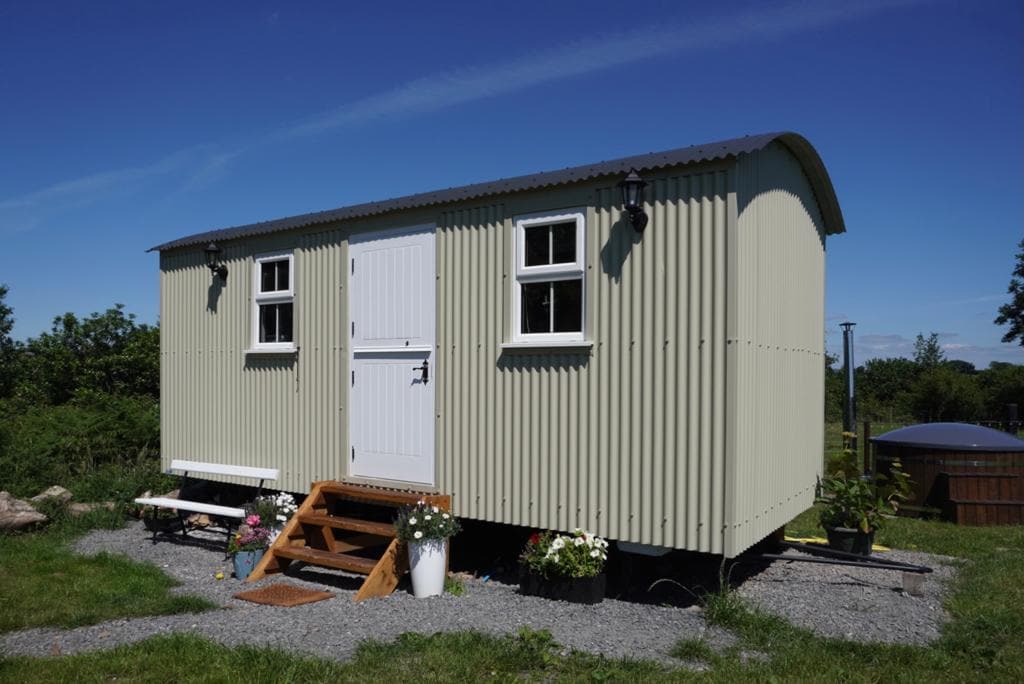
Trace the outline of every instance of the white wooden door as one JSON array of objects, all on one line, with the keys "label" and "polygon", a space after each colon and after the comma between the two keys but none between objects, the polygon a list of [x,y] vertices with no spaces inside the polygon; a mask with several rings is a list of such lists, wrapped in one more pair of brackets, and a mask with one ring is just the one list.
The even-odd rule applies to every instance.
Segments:
[{"label": "white wooden door", "polygon": [[350,241],[350,269],[349,308],[351,316],[352,363],[349,421],[351,444],[349,474],[355,477],[427,485],[435,485],[434,420],[435,354],[435,226],[420,226],[413,228],[355,236]]}]

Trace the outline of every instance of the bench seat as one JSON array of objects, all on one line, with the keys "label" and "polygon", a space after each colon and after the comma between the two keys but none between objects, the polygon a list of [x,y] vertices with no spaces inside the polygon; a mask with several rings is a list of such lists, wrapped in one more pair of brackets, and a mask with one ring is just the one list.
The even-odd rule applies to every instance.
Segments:
[{"label": "bench seat", "polygon": [[212,515],[242,519],[246,516],[245,509],[163,497],[153,497],[149,498],[136,498],[135,503],[143,505],[194,512]]}]

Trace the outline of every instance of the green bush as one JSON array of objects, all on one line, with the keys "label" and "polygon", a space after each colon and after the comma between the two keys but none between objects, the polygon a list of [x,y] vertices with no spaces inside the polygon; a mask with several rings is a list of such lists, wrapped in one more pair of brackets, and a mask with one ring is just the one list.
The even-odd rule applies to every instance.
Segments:
[{"label": "green bush", "polygon": [[0,470],[3,474],[3,488],[18,496],[31,496],[51,485],[60,484],[73,492],[78,501],[105,500],[126,501],[143,489],[160,487],[163,483],[159,470],[159,409],[157,400],[147,396],[120,397],[93,394],[59,406],[32,405],[16,400],[0,401]]}]

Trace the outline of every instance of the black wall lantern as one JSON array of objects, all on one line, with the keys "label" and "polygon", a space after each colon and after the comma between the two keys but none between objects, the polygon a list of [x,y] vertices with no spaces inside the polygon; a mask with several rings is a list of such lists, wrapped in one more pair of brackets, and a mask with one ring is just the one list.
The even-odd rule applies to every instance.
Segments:
[{"label": "black wall lantern", "polygon": [[204,250],[207,265],[210,269],[212,273],[218,275],[226,282],[228,273],[226,265],[217,262],[222,250],[214,242],[210,242]]},{"label": "black wall lantern", "polygon": [[622,194],[622,201],[623,209],[628,212],[632,226],[636,232],[643,232],[648,222],[648,217],[642,208],[643,200],[643,189],[648,184],[639,175],[635,168],[631,168],[629,173],[619,184]]}]

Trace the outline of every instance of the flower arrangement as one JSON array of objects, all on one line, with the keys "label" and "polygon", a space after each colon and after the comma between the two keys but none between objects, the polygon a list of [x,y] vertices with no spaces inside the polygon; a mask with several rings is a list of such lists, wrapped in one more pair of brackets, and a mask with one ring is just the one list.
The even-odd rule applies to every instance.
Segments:
[{"label": "flower arrangement", "polygon": [[608,542],[604,539],[577,527],[571,534],[559,534],[551,532],[535,533],[530,537],[520,558],[521,562],[530,572],[549,578],[557,577],[574,578],[595,577],[603,571],[607,556]]},{"label": "flower arrangement", "polygon": [[405,542],[419,542],[433,540],[445,540],[457,534],[461,529],[458,520],[448,512],[441,509],[437,506],[422,500],[413,505],[405,507],[400,510],[394,524],[396,529],[398,540]]},{"label": "flower arrangement", "polygon": [[285,523],[297,509],[297,505],[293,496],[285,492],[281,492],[276,495],[270,495],[258,497],[245,507],[249,514],[256,515],[269,527]]},{"label": "flower arrangement", "polygon": [[245,523],[228,542],[228,553],[237,553],[241,551],[257,551],[266,549],[270,544],[271,530],[266,527],[261,526],[261,517],[256,514],[251,514],[245,519]]}]

